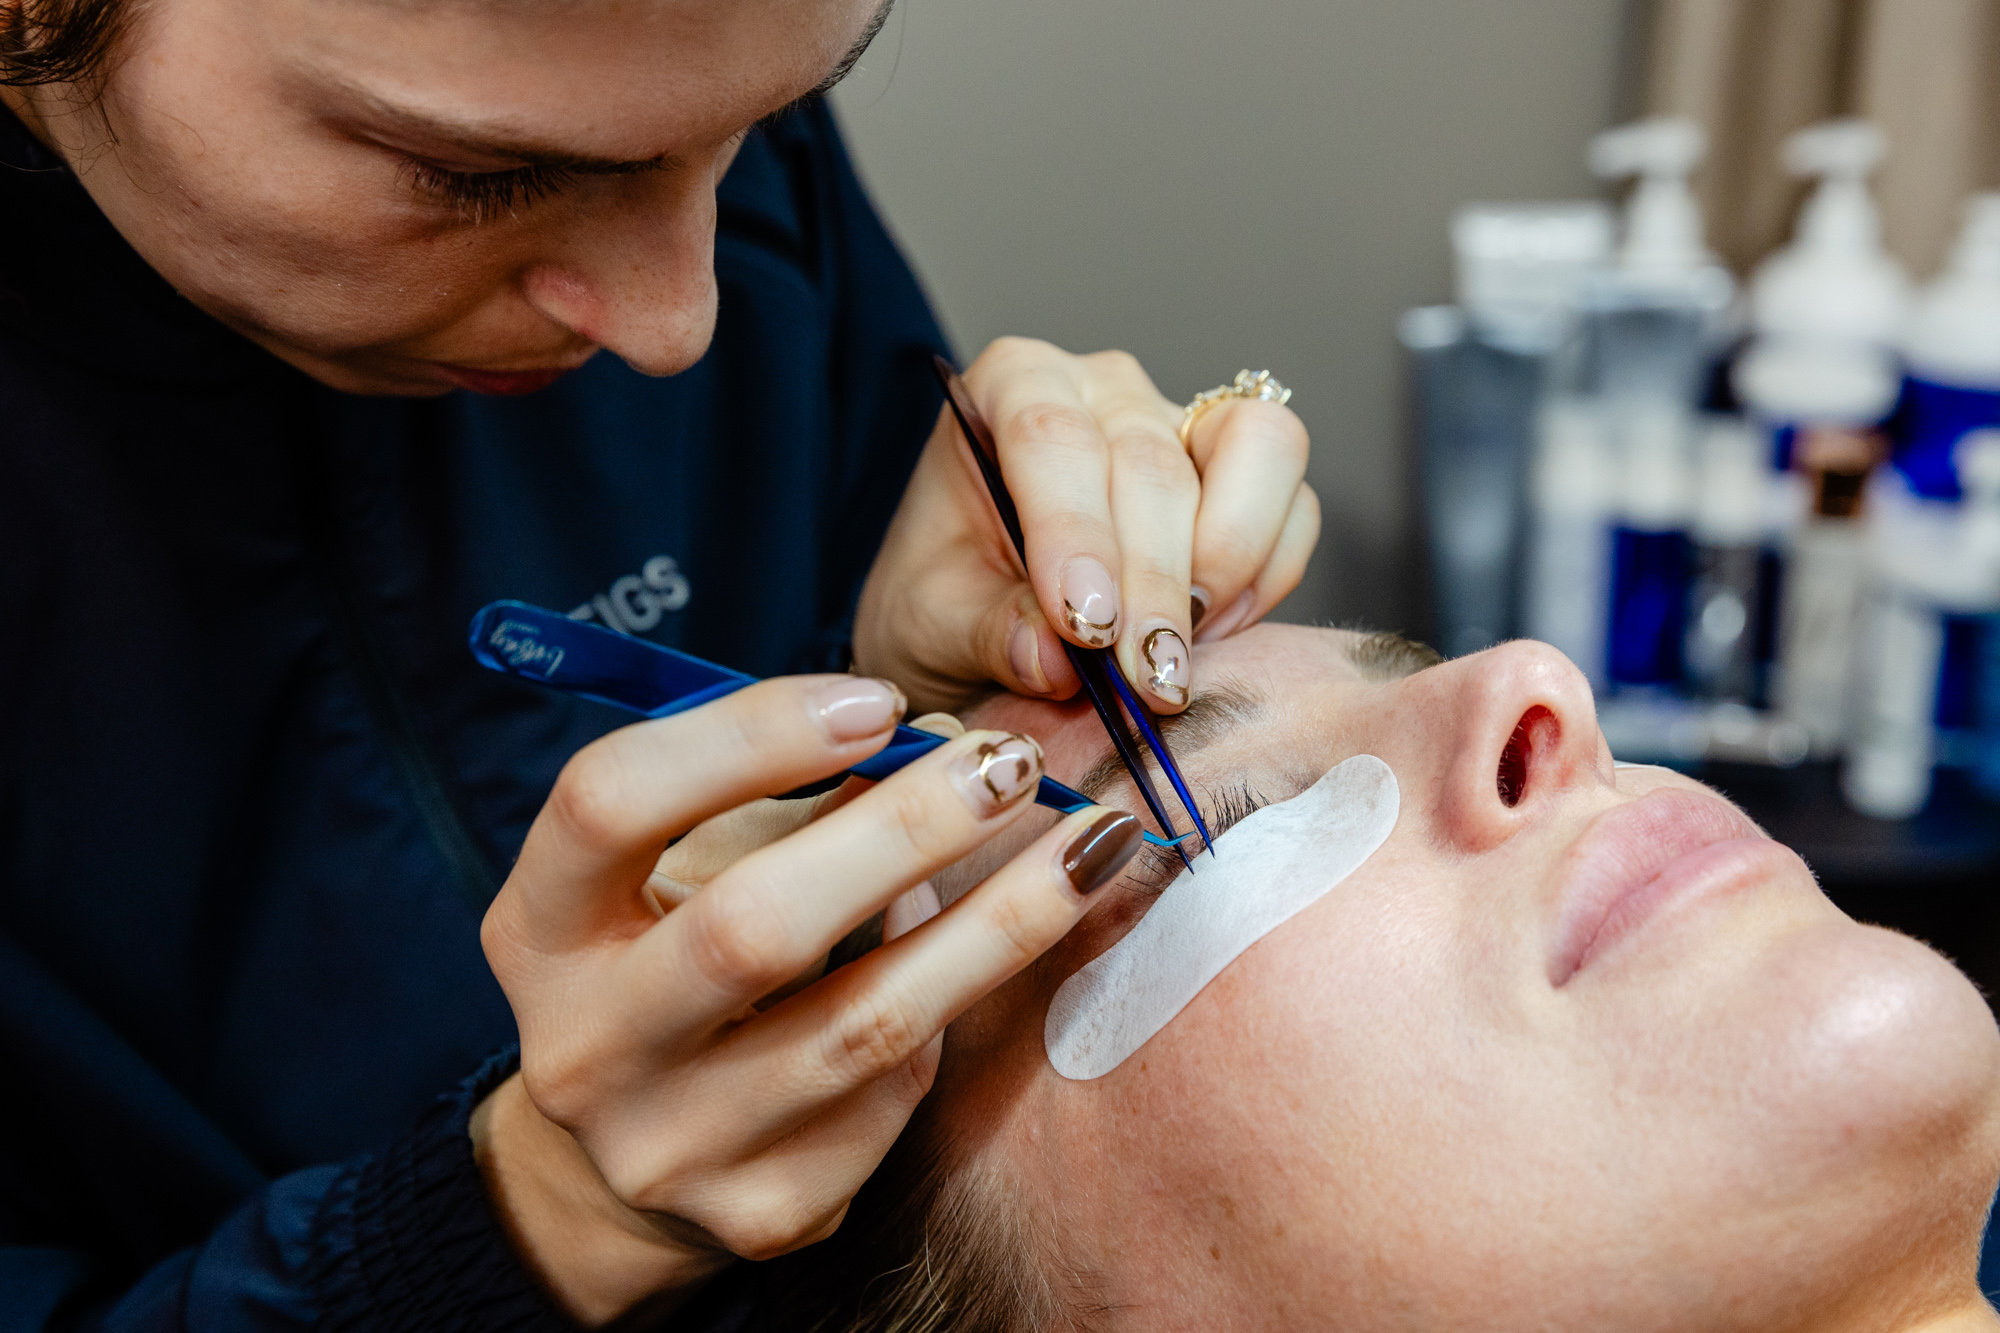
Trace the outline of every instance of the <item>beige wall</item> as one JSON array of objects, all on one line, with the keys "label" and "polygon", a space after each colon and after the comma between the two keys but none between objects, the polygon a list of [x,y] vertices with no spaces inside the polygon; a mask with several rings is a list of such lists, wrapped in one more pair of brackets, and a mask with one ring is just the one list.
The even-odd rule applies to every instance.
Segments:
[{"label": "beige wall", "polygon": [[1583,165],[1584,140],[1619,114],[1636,39],[1625,0],[1231,0],[1227,3],[1111,3],[1106,0],[903,0],[873,50],[835,99],[866,177],[966,356],[1000,333],[1033,333],[1077,349],[1121,345],[1143,358],[1168,396],[1182,399],[1245,366],[1270,368],[1298,390],[1295,404],[1314,435],[1313,482],[1325,502],[1329,528],[1306,584],[1283,611],[1289,619],[1331,618],[1422,630],[1421,591],[1403,440],[1403,381],[1392,326],[1402,308],[1449,297],[1448,214],[1472,198],[1570,197],[1595,191]]},{"label": "beige wall", "polygon": [[1856,115],[1878,122],[1887,133],[1889,156],[1873,179],[1888,248],[1921,280],[1936,273],[1961,226],[1967,194],[2000,187],[2000,0],[1656,0],[1644,103],[1656,113],[1692,116],[1709,128],[1713,149],[1693,182],[1709,211],[1711,242],[1741,274],[1790,237],[1808,187],[1781,169],[1781,144],[1794,131],[1829,116]]}]

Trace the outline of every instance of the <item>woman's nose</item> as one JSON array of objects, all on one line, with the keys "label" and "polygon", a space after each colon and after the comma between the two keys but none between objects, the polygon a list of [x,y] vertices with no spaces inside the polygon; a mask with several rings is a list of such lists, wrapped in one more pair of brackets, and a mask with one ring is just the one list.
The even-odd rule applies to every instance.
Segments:
[{"label": "woman's nose", "polygon": [[1457,849],[1476,853],[1504,842],[1550,804],[1580,786],[1608,784],[1612,778],[1611,757],[1596,723],[1593,699],[1587,680],[1565,656],[1545,644],[1524,641],[1506,644],[1438,667],[1415,678],[1447,694],[1436,714],[1450,723],[1433,734],[1441,748],[1436,808],[1439,831]]},{"label": "woman's nose", "polygon": [[527,269],[521,284],[527,299],[540,313],[620,357],[641,373],[666,376],[686,369],[702,357],[713,333],[717,302],[713,262],[715,213],[713,183],[705,174],[684,169],[672,173],[677,179],[646,175],[616,179],[621,187],[594,201],[588,212],[568,223],[559,253]]}]

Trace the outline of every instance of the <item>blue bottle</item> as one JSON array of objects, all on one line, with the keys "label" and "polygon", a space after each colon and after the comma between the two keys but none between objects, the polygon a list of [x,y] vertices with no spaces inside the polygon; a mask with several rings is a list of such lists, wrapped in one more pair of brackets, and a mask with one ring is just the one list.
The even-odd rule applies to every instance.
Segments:
[{"label": "blue bottle", "polygon": [[[1922,599],[1936,632],[1900,635],[1873,647],[1877,678],[1921,680],[1935,704],[1921,729],[1874,727],[1857,749],[1856,765],[1871,767],[1875,780],[1848,786],[1907,792],[1899,808],[1913,811],[1928,792],[1930,764],[1972,768],[1981,785],[2000,796],[2000,667],[1996,667],[2000,569],[1988,570],[1993,542],[1993,432],[2000,427],[2000,194],[1983,194],[1968,201],[1965,226],[1943,273],[1917,300],[1905,342],[1907,371],[1893,429],[1893,466],[1878,488],[1887,502],[1876,521],[1878,581],[1897,584],[1903,596]],[[1952,540],[1925,540],[1927,529],[1950,533]],[[1896,810],[1897,801],[1856,801]],[[1864,717],[1876,702],[1864,689]]]},{"label": "blue bottle", "polygon": [[1681,679],[1692,556],[1690,540],[1692,413],[1657,402],[1642,410],[1632,407],[1623,416],[1621,503],[1612,541],[1612,578],[1607,650],[1608,673],[1614,687],[1675,685]]},{"label": "blue bottle", "polygon": [[1585,375],[1620,466],[1617,513],[1611,541],[1610,597],[1605,656],[1613,687],[1672,687],[1681,681],[1694,553],[1689,533],[1693,510],[1694,412],[1717,333],[1735,284],[1705,245],[1702,217],[1686,179],[1705,154],[1705,134],[1691,119],[1657,118],[1617,127],[1594,138],[1590,153],[1592,170],[1602,178],[1639,177],[1625,211],[1616,261],[1586,287]]}]

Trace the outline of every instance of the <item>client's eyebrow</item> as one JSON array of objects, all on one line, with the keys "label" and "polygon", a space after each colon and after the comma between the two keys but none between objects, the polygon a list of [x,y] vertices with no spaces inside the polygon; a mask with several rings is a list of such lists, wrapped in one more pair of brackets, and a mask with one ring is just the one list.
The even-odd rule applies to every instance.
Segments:
[{"label": "client's eyebrow", "polygon": [[[1246,682],[1225,680],[1195,695],[1187,708],[1179,714],[1157,716],[1154,722],[1162,740],[1179,760],[1231,734],[1236,727],[1261,719],[1268,706],[1265,698]],[[1084,794],[1096,799],[1118,779],[1128,776],[1114,748],[1098,760],[1074,786]]]},{"label": "client's eyebrow", "polygon": [[1369,633],[1348,642],[1345,649],[1350,662],[1363,677],[1372,681],[1391,681],[1401,679],[1443,662],[1443,656],[1427,645],[1387,631]]}]

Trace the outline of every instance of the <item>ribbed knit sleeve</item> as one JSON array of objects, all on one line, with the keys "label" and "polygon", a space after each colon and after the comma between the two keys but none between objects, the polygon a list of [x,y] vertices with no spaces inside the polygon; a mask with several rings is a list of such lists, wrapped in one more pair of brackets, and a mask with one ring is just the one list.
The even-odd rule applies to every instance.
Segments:
[{"label": "ribbed knit sleeve", "polygon": [[577,1326],[562,1316],[522,1266],[488,1201],[468,1131],[470,1115],[484,1097],[514,1072],[519,1054],[511,1050],[491,1059],[459,1088],[435,1102],[406,1138],[348,1163],[324,1198],[316,1228],[318,1260],[310,1282],[321,1314],[317,1325],[331,1333],[365,1329],[370,1333],[567,1333]]}]

